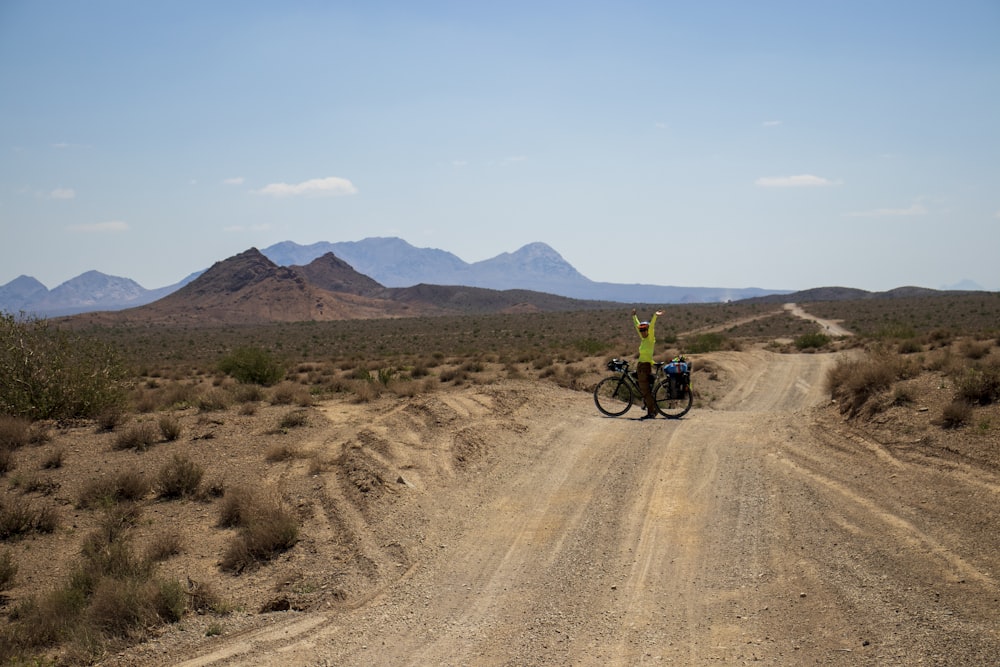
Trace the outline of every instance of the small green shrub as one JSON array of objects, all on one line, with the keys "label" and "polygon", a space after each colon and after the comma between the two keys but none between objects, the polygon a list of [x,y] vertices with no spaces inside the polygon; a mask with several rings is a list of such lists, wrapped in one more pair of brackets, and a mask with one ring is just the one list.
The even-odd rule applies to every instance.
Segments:
[{"label": "small green shrub", "polygon": [[794,344],[796,348],[801,350],[822,348],[826,346],[830,343],[831,339],[828,335],[817,332],[800,335],[795,339]]},{"label": "small green shrub", "polygon": [[285,370],[282,364],[267,350],[257,347],[242,347],[235,350],[221,360],[218,369],[242,383],[270,386],[281,380],[285,374]]},{"label": "small green shrub", "polygon": [[726,337],[722,334],[714,332],[698,334],[685,340],[684,351],[689,354],[702,354],[722,350],[726,344]]}]

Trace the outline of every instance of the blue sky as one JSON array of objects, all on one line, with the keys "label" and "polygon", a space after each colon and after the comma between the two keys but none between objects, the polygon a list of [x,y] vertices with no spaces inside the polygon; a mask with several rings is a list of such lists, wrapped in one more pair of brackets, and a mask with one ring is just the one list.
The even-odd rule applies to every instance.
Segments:
[{"label": "blue sky", "polygon": [[592,280],[622,283],[787,289],[840,285],[880,291],[907,284],[941,288],[967,280],[1000,291],[1000,2],[964,0],[621,2],[188,2],[0,0],[0,286],[25,273],[53,287],[88,270],[132,278],[147,288],[162,287],[251,247],[396,235],[419,247],[441,248],[471,263],[541,240]]}]

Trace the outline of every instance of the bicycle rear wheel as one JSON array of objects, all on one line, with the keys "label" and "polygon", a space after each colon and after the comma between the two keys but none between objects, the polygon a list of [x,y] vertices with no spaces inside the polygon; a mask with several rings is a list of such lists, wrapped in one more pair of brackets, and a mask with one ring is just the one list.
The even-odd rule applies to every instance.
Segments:
[{"label": "bicycle rear wheel", "polygon": [[616,417],[622,415],[630,409],[633,401],[633,393],[628,383],[620,376],[612,376],[601,380],[594,389],[594,401],[599,411],[608,416]]},{"label": "bicycle rear wheel", "polygon": [[691,408],[693,401],[693,396],[690,385],[685,386],[679,396],[671,399],[669,383],[661,380],[654,386],[654,396],[657,406],[659,412],[664,416],[671,419],[678,419],[685,415]]}]

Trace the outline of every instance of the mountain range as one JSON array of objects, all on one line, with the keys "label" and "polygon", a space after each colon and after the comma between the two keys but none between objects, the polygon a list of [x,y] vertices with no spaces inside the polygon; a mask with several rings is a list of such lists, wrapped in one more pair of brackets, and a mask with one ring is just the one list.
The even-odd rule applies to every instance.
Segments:
[{"label": "mountain range", "polygon": [[[556,251],[544,243],[531,243],[512,253],[504,253],[480,262],[468,263],[446,251],[429,248],[418,248],[399,238],[374,237],[352,242],[299,244],[287,240],[265,248],[259,252],[279,267],[305,266],[329,253],[381,288],[399,288],[430,285],[476,287],[494,290],[524,290],[583,300],[629,303],[696,303],[735,300],[789,292],[754,288],[718,288],[666,286],[596,282],[584,277]],[[23,275],[0,287],[0,311],[48,316],[69,315],[97,311],[115,311],[149,304],[180,291],[204,272],[195,272],[176,284],[156,289],[145,289],[132,279],[107,275],[96,271],[89,271],[50,290],[34,278]]]}]

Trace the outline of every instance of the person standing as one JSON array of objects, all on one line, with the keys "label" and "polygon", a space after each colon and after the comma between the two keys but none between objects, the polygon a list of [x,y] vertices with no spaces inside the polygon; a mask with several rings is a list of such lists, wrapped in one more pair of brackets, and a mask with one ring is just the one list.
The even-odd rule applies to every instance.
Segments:
[{"label": "person standing", "polygon": [[652,391],[653,376],[652,371],[652,366],[655,344],[655,324],[658,317],[663,314],[663,310],[657,310],[649,321],[639,321],[634,308],[632,314],[633,323],[640,337],[639,360],[637,367],[637,380],[644,399],[647,414],[640,418],[642,420],[655,418],[657,413],[657,407]]}]

